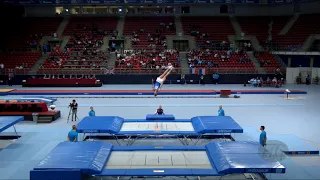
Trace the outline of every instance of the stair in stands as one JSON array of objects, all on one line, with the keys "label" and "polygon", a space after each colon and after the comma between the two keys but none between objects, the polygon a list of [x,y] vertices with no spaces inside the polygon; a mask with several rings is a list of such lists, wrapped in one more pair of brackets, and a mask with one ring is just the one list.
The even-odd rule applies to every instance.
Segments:
[{"label": "stair in stands", "polygon": [[237,36],[240,36],[243,31],[242,30],[240,25],[237,20],[235,16],[229,16],[230,21],[232,26],[233,26],[234,31],[235,31]]},{"label": "stair in stands", "polygon": [[186,75],[184,74],[189,74],[189,67],[187,57],[187,52],[179,52],[180,59],[181,73],[181,74]]},{"label": "stair in stands", "polygon": [[175,16],[175,23],[176,29],[176,33],[178,36],[180,32],[183,37],[184,33],[181,21],[180,16]]},{"label": "stair in stands", "polygon": [[264,74],[267,72],[262,68],[261,67],[259,62],[253,54],[253,52],[247,52],[247,54],[249,58],[253,63],[255,67],[258,71],[258,73]]},{"label": "stair in stands", "polygon": [[63,36],[63,40],[60,46],[60,48],[63,52],[65,47],[68,43],[68,42],[71,38],[71,36]]},{"label": "stair in stands", "polygon": [[39,116],[38,119],[37,123],[51,123],[52,121],[52,117],[48,116]]},{"label": "stair in stands", "polygon": [[69,22],[69,17],[64,17],[63,21],[61,22],[57,30],[57,32],[56,32],[58,37],[61,37],[63,33]]},{"label": "stair in stands", "polygon": [[101,51],[106,52],[107,52],[109,45],[109,37],[105,36],[103,39],[103,45],[101,47]]},{"label": "stair in stands", "polygon": [[35,75],[37,72],[41,64],[43,64],[46,59],[48,58],[50,53],[44,53],[37,61],[33,66],[31,69],[28,74],[31,75]]},{"label": "stair in stands", "polygon": [[313,44],[316,40],[320,40],[320,34],[318,35],[309,35],[309,36],[306,40],[303,45],[299,50],[300,51],[304,52],[309,51]]},{"label": "stair in stands", "polygon": [[278,54],[273,54],[273,55],[278,62],[281,66],[282,67],[286,68],[287,66],[283,61],[280,56],[276,55]]},{"label": "stair in stands", "polygon": [[279,34],[280,35],[286,35],[289,31],[291,28],[295,23],[298,19],[300,15],[301,14],[297,13],[295,15],[294,13],[294,17],[293,15],[284,27],[283,27]]},{"label": "stair in stands", "polygon": [[110,59],[108,63],[108,68],[111,69],[109,68],[114,68],[115,67],[115,63],[117,59],[116,55],[114,54],[116,53],[111,53]]},{"label": "stair in stands", "polygon": [[123,34],[124,27],[125,21],[125,17],[121,16],[118,21],[117,26],[118,34],[121,35]]}]

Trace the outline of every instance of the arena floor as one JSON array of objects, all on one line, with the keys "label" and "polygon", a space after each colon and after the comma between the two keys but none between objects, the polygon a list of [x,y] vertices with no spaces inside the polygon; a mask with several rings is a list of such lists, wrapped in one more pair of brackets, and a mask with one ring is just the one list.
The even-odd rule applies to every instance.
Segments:
[{"label": "arena floor", "polygon": [[[174,114],[176,118],[183,119],[188,119],[195,116],[210,115],[217,115],[218,106],[222,104],[226,114],[234,119],[243,127],[244,131],[243,135],[236,135],[236,139],[243,140],[258,140],[257,132],[261,125],[265,125],[268,135],[285,134],[294,134],[304,141],[319,149],[320,147],[320,131],[318,130],[320,126],[320,111],[319,107],[320,103],[320,86],[314,85],[287,85],[281,89],[300,90],[308,91],[308,95],[291,95],[289,99],[285,99],[285,95],[277,95],[273,94],[265,95],[240,95],[241,97],[237,99],[233,98],[117,98],[93,96],[90,98],[87,96],[53,96],[59,98],[55,103],[58,110],[61,110],[61,118],[50,124],[36,124],[32,122],[22,122],[16,125],[17,130],[22,137],[8,145],[8,141],[0,143],[0,147],[5,148],[0,151],[0,179],[11,180],[24,180],[29,179],[29,171],[41,160],[59,143],[67,140],[67,134],[70,130],[72,125],[78,122],[67,122],[69,112],[68,105],[75,98],[79,105],[78,112],[78,116],[80,120],[88,114],[89,107],[93,105],[97,116],[109,116],[114,115],[129,119],[139,119],[144,118],[146,114],[153,113],[159,105],[162,105],[165,113],[170,114]],[[287,169],[286,174],[275,174],[266,176],[270,179],[320,179],[320,160],[319,156],[295,156],[286,158],[281,162]],[[267,89],[263,88],[244,87],[241,85],[207,85],[203,86],[195,85],[164,85],[164,89],[212,89],[216,90],[227,89],[237,90],[258,89]],[[151,85],[104,85],[103,87],[97,88],[21,88],[21,86],[14,86],[15,89],[80,89],[141,90],[150,90]],[[138,141],[133,145],[170,145],[177,144],[177,140],[148,140],[144,141]],[[245,175],[229,175],[231,176],[218,177],[218,179],[246,179]],[[9,134],[13,132],[12,127],[3,133]],[[202,141],[200,145],[208,142]],[[255,177],[256,180],[262,177]],[[4,86],[0,88],[8,88]]]}]

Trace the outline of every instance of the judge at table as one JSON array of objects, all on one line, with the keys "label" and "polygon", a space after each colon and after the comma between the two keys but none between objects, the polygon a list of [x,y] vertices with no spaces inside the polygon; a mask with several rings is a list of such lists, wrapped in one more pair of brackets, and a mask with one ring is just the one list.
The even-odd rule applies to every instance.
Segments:
[{"label": "judge at table", "polygon": [[161,105],[160,105],[155,113],[157,115],[164,115],[164,112]]}]

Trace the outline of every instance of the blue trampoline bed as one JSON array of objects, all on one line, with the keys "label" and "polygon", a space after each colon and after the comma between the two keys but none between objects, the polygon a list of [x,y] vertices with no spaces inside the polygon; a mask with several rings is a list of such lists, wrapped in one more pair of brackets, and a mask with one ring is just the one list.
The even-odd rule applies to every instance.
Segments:
[{"label": "blue trampoline bed", "polygon": [[140,139],[158,137],[163,136],[167,138],[178,138],[182,144],[189,145],[188,138],[195,137],[196,139],[194,145],[205,135],[219,135],[225,137],[229,134],[234,133],[243,133],[243,129],[229,116],[199,116],[188,119],[175,119],[172,115],[164,116],[152,116],[148,115],[145,120],[131,119],[126,120],[117,116],[106,116],[86,117],[80,121],[77,127],[78,133],[83,133],[84,139],[86,138],[86,134],[102,134],[106,136],[112,136],[120,146],[119,138],[124,138],[128,140],[126,145],[132,145],[136,140]]},{"label": "blue trampoline bed", "polygon": [[24,117],[22,116],[0,116],[0,133],[4,131],[12,126],[14,130],[16,137],[18,138],[19,136],[14,125],[24,120]]},{"label": "blue trampoline bed", "polygon": [[285,173],[285,167],[278,162],[271,162],[263,158],[270,153],[266,151],[261,151],[262,146],[256,142],[211,142],[204,146],[172,146],[168,147],[140,146],[114,146],[105,142],[97,141],[95,142],[62,142],[37,165],[34,169],[30,171],[30,180],[80,180],[84,175],[94,176],[133,177],[137,176],[141,177],[154,176],[223,176],[229,174],[256,173]]}]

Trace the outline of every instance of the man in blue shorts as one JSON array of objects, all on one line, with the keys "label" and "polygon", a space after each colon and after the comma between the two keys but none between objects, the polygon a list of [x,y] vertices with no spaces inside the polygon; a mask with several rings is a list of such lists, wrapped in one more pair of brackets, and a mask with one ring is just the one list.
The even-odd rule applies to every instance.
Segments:
[{"label": "man in blue shorts", "polygon": [[167,70],[160,76],[157,78],[155,82],[153,82],[153,86],[154,96],[157,96],[159,91],[162,87],[162,86],[165,81],[167,77],[171,72],[174,69],[173,66],[169,66]]}]

